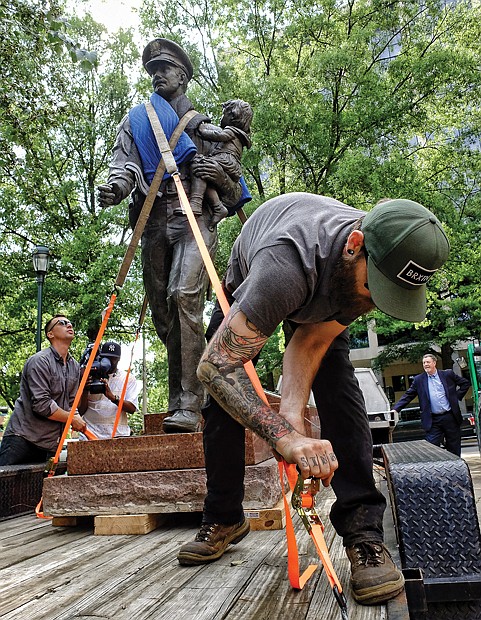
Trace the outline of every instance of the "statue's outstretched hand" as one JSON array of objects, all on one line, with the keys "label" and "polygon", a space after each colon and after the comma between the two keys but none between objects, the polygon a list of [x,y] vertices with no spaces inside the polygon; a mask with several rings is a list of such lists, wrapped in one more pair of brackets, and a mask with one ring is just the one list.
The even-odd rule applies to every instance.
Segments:
[{"label": "statue's outstretched hand", "polygon": [[97,187],[98,195],[98,203],[101,208],[106,208],[120,203],[122,199],[118,186],[114,183],[110,184],[104,184]]}]

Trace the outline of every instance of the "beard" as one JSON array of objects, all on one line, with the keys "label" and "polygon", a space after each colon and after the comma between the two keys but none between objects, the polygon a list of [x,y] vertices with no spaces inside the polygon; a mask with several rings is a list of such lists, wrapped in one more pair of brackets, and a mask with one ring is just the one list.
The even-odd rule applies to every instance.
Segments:
[{"label": "beard", "polygon": [[360,295],[357,291],[357,266],[359,262],[365,260],[364,254],[359,252],[354,259],[341,255],[335,266],[330,279],[329,288],[329,292],[333,307],[339,310],[353,319],[367,313],[376,307],[371,298]]}]

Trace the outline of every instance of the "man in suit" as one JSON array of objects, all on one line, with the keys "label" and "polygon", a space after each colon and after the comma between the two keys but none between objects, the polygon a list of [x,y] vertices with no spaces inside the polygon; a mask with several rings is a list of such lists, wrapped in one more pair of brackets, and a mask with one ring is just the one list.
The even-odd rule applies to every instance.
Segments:
[{"label": "man in suit", "polygon": [[470,386],[470,381],[458,375],[451,370],[437,370],[437,360],[435,355],[426,353],[423,357],[423,367],[425,372],[415,376],[412,384],[402,397],[393,407],[393,411],[399,412],[417,396],[420,404],[422,425],[426,433],[426,440],[435,445],[440,446],[443,439],[447,450],[460,457],[461,451],[461,432],[462,416],[459,404],[467,392]]}]

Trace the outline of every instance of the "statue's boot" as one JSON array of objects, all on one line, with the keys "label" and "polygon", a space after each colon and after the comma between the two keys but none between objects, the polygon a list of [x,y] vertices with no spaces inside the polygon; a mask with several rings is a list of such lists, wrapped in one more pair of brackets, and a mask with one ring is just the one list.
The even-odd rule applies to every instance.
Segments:
[{"label": "statue's boot", "polygon": [[163,429],[165,433],[183,433],[196,432],[201,430],[201,415],[200,413],[183,409],[179,409],[169,416],[164,419],[163,424]]}]

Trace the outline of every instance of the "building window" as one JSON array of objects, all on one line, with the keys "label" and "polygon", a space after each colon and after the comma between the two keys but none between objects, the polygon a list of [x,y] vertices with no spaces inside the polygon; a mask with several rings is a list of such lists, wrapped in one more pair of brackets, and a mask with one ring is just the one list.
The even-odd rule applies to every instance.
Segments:
[{"label": "building window", "polygon": [[393,376],[392,377],[392,382],[393,388],[395,392],[402,392],[406,391],[407,387],[406,386],[406,376],[404,375],[395,375]]},{"label": "building window", "polygon": [[407,390],[411,386],[416,375],[414,373],[409,375],[396,375],[392,376],[392,382],[393,388],[395,392],[403,392]]}]

